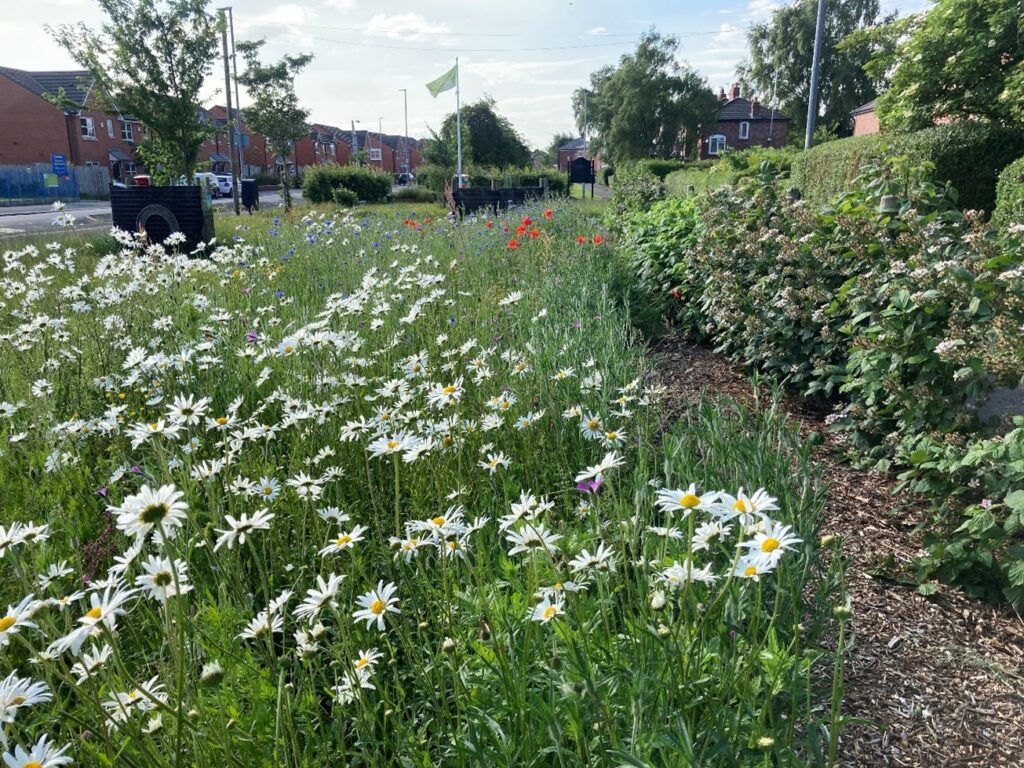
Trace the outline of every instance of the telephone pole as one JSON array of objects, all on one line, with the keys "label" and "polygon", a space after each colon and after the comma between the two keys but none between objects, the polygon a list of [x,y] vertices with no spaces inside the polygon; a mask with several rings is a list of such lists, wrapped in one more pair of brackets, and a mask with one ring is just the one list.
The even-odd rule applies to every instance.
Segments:
[{"label": "telephone pole", "polygon": [[824,34],[825,0],[818,0],[816,28],[813,52],[812,66],[805,138],[805,149],[810,149],[813,145],[813,137],[818,110],[818,96],[821,52]]},{"label": "telephone pole", "polygon": [[[239,173],[244,174],[244,148],[242,140],[239,87],[238,85],[237,58],[233,25],[233,12],[232,7],[227,7],[229,23],[229,33],[231,50],[232,74],[234,80],[235,98],[235,128]],[[236,176],[236,183],[240,184],[240,179]]]},{"label": "telephone pole", "polygon": [[410,171],[409,165],[408,134],[408,117],[407,94],[407,88],[399,89],[403,93],[404,103],[404,134],[402,140],[403,171],[407,173]]},{"label": "telephone pole", "polygon": [[[221,24],[226,96],[227,115],[229,124],[232,120],[232,92],[228,51],[227,22],[223,9],[219,9],[221,13]],[[240,215],[240,205],[238,184],[236,182],[238,178],[237,158],[234,126],[229,126],[229,141],[233,180],[232,184],[233,204],[236,215]]]}]

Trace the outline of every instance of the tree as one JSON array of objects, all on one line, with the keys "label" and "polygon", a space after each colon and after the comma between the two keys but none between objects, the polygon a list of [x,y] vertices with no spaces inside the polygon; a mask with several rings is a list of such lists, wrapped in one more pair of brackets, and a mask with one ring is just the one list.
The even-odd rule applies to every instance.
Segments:
[{"label": "tree", "polygon": [[573,107],[578,126],[582,132],[585,112],[589,127],[595,134],[591,147],[617,162],[654,156],[664,158],[688,156],[695,150],[698,130],[713,120],[719,102],[703,77],[678,62],[676,56],[678,41],[673,36],[663,37],[651,30],[642,37],[635,51],[622,57],[617,67],[607,66],[591,73],[589,87],[577,89],[573,96]]},{"label": "tree", "polygon": [[1019,0],[940,0],[925,14],[921,15],[897,50],[890,88],[879,100],[879,117],[885,127],[913,130],[929,126],[941,118],[979,118],[1006,124],[1020,124],[1024,118],[1024,7]]},{"label": "tree", "polygon": [[245,87],[252,104],[242,110],[242,115],[250,130],[263,135],[271,151],[281,158],[284,163],[282,178],[283,199],[286,211],[291,209],[291,199],[287,169],[287,158],[292,152],[295,142],[309,134],[308,111],[300,106],[294,88],[294,79],[312,60],[312,54],[286,55],[274,64],[262,64],[259,60],[259,50],[266,42],[262,39],[254,41],[242,41],[235,47],[242,55],[246,65],[238,80]]},{"label": "tree", "polygon": [[[530,150],[508,119],[497,113],[495,100],[488,95],[478,101],[461,107],[461,119],[463,134],[463,161],[481,166],[506,167],[521,167],[529,164]],[[454,167],[456,155],[456,115],[450,114],[445,119],[439,132],[431,131],[431,146],[423,158],[429,162],[436,162],[446,167]]]},{"label": "tree", "polygon": [[[792,119],[790,136],[796,140],[803,136],[807,117],[818,0],[798,0],[774,11],[770,19],[753,27],[748,34],[750,58],[739,66],[739,76],[746,92],[758,94],[764,101],[777,100],[781,110]],[[823,124],[835,126],[842,135],[852,132],[852,110],[875,97],[879,91],[879,78],[870,76],[864,69],[875,50],[867,39],[854,40],[844,46],[840,44],[853,33],[888,20],[879,18],[880,0],[832,0],[828,4],[821,58],[819,115]]]},{"label": "tree", "polygon": [[182,175],[191,182],[200,149],[214,129],[198,120],[201,107],[200,90],[211,71],[217,48],[218,22],[205,10],[209,0],[97,0],[108,19],[97,32],[83,24],[48,27],[48,31],[78,64],[89,71],[94,81],[94,93],[100,108],[113,114],[130,115],[143,123],[149,136],[139,149],[151,172],[161,163],[169,176]]}]

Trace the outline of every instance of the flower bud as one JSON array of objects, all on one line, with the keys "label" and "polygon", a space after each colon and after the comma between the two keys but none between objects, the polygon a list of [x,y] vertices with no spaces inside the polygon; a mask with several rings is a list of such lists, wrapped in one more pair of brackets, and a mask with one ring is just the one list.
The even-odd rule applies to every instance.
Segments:
[{"label": "flower bud", "polygon": [[762,750],[768,751],[774,747],[775,741],[772,737],[764,736],[757,739],[757,747]]},{"label": "flower bud", "polygon": [[454,640],[450,637],[446,637],[443,642],[442,647],[442,651],[447,652],[452,652],[456,649],[456,644]]},{"label": "flower bud", "polygon": [[664,638],[668,637],[672,633],[669,627],[662,623],[658,625],[657,632],[659,637]]},{"label": "flower bud", "polygon": [[835,542],[835,536],[831,534],[825,534],[820,539],[820,546],[823,548],[827,548]]},{"label": "flower bud", "polygon": [[224,671],[219,662],[215,661],[207,663],[203,667],[200,676],[200,684],[207,687],[213,687],[219,684],[224,679]]},{"label": "flower bud", "polygon": [[850,606],[846,605],[840,605],[834,607],[832,612],[835,617],[840,618],[849,618],[852,614],[852,610]]},{"label": "flower bud", "polygon": [[658,590],[650,597],[650,605],[653,610],[659,611],[664,609],[666,602],[665,594],[662,590]]}]

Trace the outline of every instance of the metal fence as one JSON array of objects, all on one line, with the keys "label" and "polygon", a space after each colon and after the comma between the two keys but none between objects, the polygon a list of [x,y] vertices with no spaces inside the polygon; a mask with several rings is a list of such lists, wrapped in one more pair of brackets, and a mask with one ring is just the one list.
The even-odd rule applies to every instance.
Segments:
[{"label": "metal fence", "polygon": [[75,201],[79,200],[79,187],[77,178],[73,171],[68,177],[60,177],[52,173],[51,165],[40,163],[20,166],[0,166],[0,206],[8,206],[51,203],[56,200]]}]

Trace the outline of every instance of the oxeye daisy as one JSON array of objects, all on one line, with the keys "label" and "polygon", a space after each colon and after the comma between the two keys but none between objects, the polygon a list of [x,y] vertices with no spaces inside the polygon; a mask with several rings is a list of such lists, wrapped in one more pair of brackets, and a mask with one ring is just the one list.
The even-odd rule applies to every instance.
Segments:
[{"label": "oxeye daisy", "polygon": [[720,494],[720,497],[712,509],[712,513],[726,520],[738,517],[742,526],[749,526],[757,518],[764,518],[766,512],[778,509],[775,498],[771,497],[763,488],[758,489],[755,493],[748,496],[741,487],[735,497],[725,493]]},{"label": "oxeye daisy", "polygon": [[506,540],[513,546],[507,554],[512,555],[523,553],[531,553],[542,550],[552,554],[556,553],[560,548],[554,543],[563,537],[549,530],[542,524],[537,525],[527,524],[517,531],[511,531],[506,534]]},{"label": "oxeye daisy", "polygon": [[508,468],[511,462],[505,453],[488,453],[486,460],[482,460],[478,462],[479,466],[487,471],[492,475],[500,468]]},{"label": "oxeye daisy", "polygon": [[741,545],[749,550],[750,555],[761,559],[769,568],[773,568],[778,563],[785,551],[792,551],[802,540],[793,533],[791,526],[772,521],[767,521],[764,530],[755,534],[753,540],[745,542]]},{"label": "oxeye daisy", "polygon": [[363,535],[367,530],[366,526],[356,525],[350,532],[341,531],[333,541],[319,551],[321,556],[338,553],[344,550],[353,548],[355,544],[363,540]]},{"label": "oxeye daisy", "polygon": [[36,624],[30,621],[35,604],[33,595],[28,595],[16,605],[10,605],[0,618],[0,648],[7,646],[15,635],[23,628],[37,628]]},{"label": "oxeye daisy", "polygon": [[142,565],[144,573],[139,575],[136,579],[136,586],[141,587],[148,597],[165,603],[170,597],[186,594],[192,590],[192,586],[189,582],[187,564],[183,559],[173,563],[169,558],[150,556]]},{"label": "oxeye daisy", "polygon": [[548,597],[544,597],[544,599],[530,610],[528,615],[530,620],[542,623],[548,623],[553,620],[564,614],[564,608],[562,603],[556,600],[554,601]]},{"label": "oxeye daisy", "polygon": [[716,492],[707,492],[702,494],[698,492],[695,484],[691,483],[686,489],[663,489],[658,491],[656,495],[656,504],[663,511],[670,513],[681,513],[682,520],[686,518],[694,509],[709,511],[718,500],[720,494]]},{"label": "oxeye daisy", "polygon": [[225,519],[229,527],[225,529],[215,529],[220,534],[214,547],[215,551],[226,545],[228,549],[232,549],[235,543],[241,545],[245,544],[247,537],[257,530],[269,530],[271,522],[275,516],[266,509],[262,509],[250,516],[246,513],[242,513],[238,519],[226,514]]},{"label": "oxeye daisy", "polygon": [[4,754],[3,758],[6,768],[57,768],[73,763],[73,758],[64,754],[71,746],[66,745],[58,749],[50,741],[48,736],[44,735],[27,751],[19,744],[11,751]]},{"label": "oxeye daisy", "polygon": [[400,600],[396,597],[397,587],[393,582],[386,585],[381,579],[376,588],[358,597],[356,602],[360,608],[351,614],[357,622],[365,620],[367,629],[376,622],[378,630],[383,631],[385,627],[384,618],[387,613],[401,613],[397,605]]},{"label": "oxeye daisy", "polygon": [[117,527],[128,536],[144,537],[155,529],[162,530],[164,535],[171,536],[183,524],[188,505],[183,499],[184,494],[177,490],[172,483],[155,490],[144,484],[138,494],[129,497],[119,506],[110,510],[117,513]]},{"label": "oxeye daisy", "polygon": [[326,580],[322,576],[317,575],[317,588],[307,590],[307,596],[294,612],[295,616],[312,622],[325,607],[337,608],[337,596],[339,588],[345,576],[331,573]]}]

